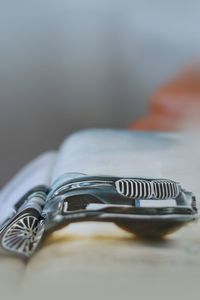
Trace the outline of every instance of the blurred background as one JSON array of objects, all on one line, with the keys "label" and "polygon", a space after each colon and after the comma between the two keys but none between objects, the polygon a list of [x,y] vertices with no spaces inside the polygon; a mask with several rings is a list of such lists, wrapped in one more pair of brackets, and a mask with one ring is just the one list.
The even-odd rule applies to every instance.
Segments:
[{"label": "blurred background", "polygon": [[199,14],[200,4],[198,0],[185,1],[181,0],[166,1],[154,0],[59,0],[55,1],[47,0],[6,1],[0,0],[0,122],[0,135],[1,139],[0,156],[1,175],[0,180],[0,185],[4,184],[18,169],[35,156],[44,151],[56,148],[68,133],[87,127],[120,127],[125,128],[134,120],[147,113],[149,95],[187,63],[199,55],[200,51],[199,27],[200,23]]}]

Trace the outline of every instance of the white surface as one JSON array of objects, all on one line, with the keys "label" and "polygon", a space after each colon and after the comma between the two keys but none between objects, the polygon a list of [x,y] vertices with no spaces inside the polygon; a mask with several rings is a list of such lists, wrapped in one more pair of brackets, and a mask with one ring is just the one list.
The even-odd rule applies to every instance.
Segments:
[{"label": "white surface", "polygon": [[27,165],[14,176],[5,186],[0,193],[0,224],[2,224],[13,210],[15,204],[28,192],[32,189],[40,185],[47,187],[49,187],[51,180],[52,169],[55,161],[56,153],[54,152],[48,152],[40,156],[31,162]]},{"label": "white surface", "polygon": [[139,207],[175,207],[177,206],[176,202],[177,201],[173,199],[170,199],[166,200],[156,200],[156,202],[153,200],[136,200],[136,206]]}]

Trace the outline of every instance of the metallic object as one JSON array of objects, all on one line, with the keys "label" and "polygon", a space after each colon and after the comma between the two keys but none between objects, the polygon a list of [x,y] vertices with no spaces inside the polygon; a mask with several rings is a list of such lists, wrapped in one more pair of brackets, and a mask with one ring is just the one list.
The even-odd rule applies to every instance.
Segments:
[{"label": "metallic object", "polygon": [[2,225],[0,233],[0,240],[2,248],[3,249],[17,255],[28,258],[32,255],[38,246],[41,240],[44,233],[44,220],[42,217],[42,212],[46,199],[47,194],[45,189],[41,187],[32,190],[19,201],[15,206],[13,210],[13,215]]},{"label": "metallic object", "polygon": [[129,179],[121,179],[115,182],[117,191],[121,194],[125,196],[134,198],[135,199],[140,198],[151,199],[149,198],[161,199],[176,198],[180,192],[180,185],[172,181],[168,180],[153,180]]},{"label": "metallic object", "polygon": [[197,219],[198,214],[195,196],[191,193],[183,189],[180,184],[173,181],[164,179],[138,178],[123,178],[108,176],[89,176],[81,174],[74,179],[73,178],[67,179],[67,176],[62,176],[53,186],[47,198],[47,201],[43,211],[43,216],[45,219],[45,225],[47,232],[73,222],[86,221],[107,221],[114,222],[121,227],[140,236],[147,237],[159,237],[174,231],[188,222]]},{"label": "metallic object", "polygon": [[9,218],[2,226],[0,233],[0,241],[3,249],[10,252],[27,258],[31,256],[37,248],[45,235],[61,227],[73,222],[88,221],[115,222],[118,226],[139,236],[147,238],[152,237],[161,237],[176,230],[189,222],[197,219],[198,213],[195,196],[190,192],[183,189],[179,183],[167,179],[145,178],[123,178],[112,176],[90,176],[78,173],[74,174],[68,173],[59,178],[52,186],[50,191],[43,187],[35,188],[22,198],[15,206],[13,216]]}]

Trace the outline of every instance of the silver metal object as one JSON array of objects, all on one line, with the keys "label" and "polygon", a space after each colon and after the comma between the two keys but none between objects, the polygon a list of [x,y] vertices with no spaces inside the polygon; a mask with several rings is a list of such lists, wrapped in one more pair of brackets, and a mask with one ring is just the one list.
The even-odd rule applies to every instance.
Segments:
[{"label": "silver metal object", "polygon": [[122,195],[136,199],[138,198],[149,199],[153,198],[158,199],[165,199],[174,198],[178,197],[179,194],[181,189],[179,184],[173,181],[169,180],[153,180],[149,181],[142,179],[121,179],[115,182],[117,191]]},{"label": "silver metal object", "polygon": [[66,174],[57,180],[52,186],[50,191],[43,187],[38,187],[32,190],[15,204],[13,215],[7,219],[0,229],[0,242],[3,250],[27,258],[31,257],[40,244],[45,235],[55,230],[72,222],[89,221],[114,222],[119,226],[142,237],[160,237],[176,230],[189,222],[197,219],[198,213],[195,196],[181,187],[180,183],[171,180],[159,178],[124,178],[112,176],[90,176],[78,173],[70,177]]},{"label": "silver metal object", "polygon": [[7,250],[26,257],[30,257],[34,252],[39,244],[44,232],[44,222],[43,220],[39,221],[38,218],[28,214],[24,214],[17,219],[8,227],[3,235],[1,242],[2,243],[2,247]]},{"label": "silver metal object", "polygon": [[[72,178],[68,179],[66,174],[56,181],[47,197],[47,201],[43,211],[43,215],[47,232],[52,231],[58,227],[63,226],[72,222],[89,221],[107,221],[114,222],[122,227],[125,223],[126,230],[130,230],[140,236],[161,236],[169,233],[188,222],[197,219],[198,214],[195,196],[181,187],[180,183],[171,180],[159,178],[121,178],[113,176],[90,176],[81,174],[74,179]],[[137,223],[137,229],[132,225]],[[143,225],[148,223],[148,227]]]},{"label": "silver metal object", "polygon": [[15,206],[13,210],[13,216],[8,219],[3,225],[0,231],[1,246],[4,250],[9,251],[14,254],[27,258],[31,256],[39,245],[43,236],[45,228],[44,225],[44,220],[42,217],[42,211],[45,204],[47,194],[46,193],[43,188],[39,187],[31,191],[21,199],[19,201]]}]

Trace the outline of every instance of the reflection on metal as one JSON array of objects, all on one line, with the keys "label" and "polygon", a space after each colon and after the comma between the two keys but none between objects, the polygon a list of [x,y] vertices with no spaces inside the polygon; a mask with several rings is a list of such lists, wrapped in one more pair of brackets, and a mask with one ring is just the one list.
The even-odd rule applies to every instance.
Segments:
[{"label": "reflection on metal", "polygon": [[168,180],[154,180],[132,179],[121,179],[117,181],[116,180],[115,186],[116,185],[117,192],[127,197],[130,197],[136,199],[140,198],[147,199],[152,199],[150,198],[159,199],[165,199],[174,198],[174,199],[179,195],[180,191],[179,185],[175,182]]},{"label": "reflection on metal", "polygon": [[112,183],[112,181],[105,181],[95,180],[92,180],[88,181],[82,181],[68,184],[64,185],[57,189],[53,196],[55,196],[57,195],[68,191],[77,189],[82,188],[98,187],[99,186],[111,185]]},{"label": "reflection on metal", "polygon": [[36,217],[28,215],[24,215],[26,216],[22,216],[18,219],[9,227],[7,229],[4,233],[2,239],[2,244],[3,248],[12,252],[23,255],[23,256],[30,257],[33,252],[34,252],[40,241],[44,231],[44,225],[43,221],[39,221]]},{"label": "reflection on metal", "polygon": [[119,226],[139,236],[152,237],[160,237],[170,233],[185,225],[185,223],[198,219],[198,212],[195,197],[192,193],[182,188],[180,184],[172,180],[160,178],[125,178],[113,176],[94,176],[82,175],[77,177],[68,179],[62,177],[62,181],[57,181],[56,185],[53,184],[49,189],[40,187],[31,191],[20,200],[15,207],[15,214],[11,217],[2,225],[0,235],[0,243],[4,249],[19,256],[30,257],[34,252],[42,239],[44,233],[52,232],[72,222],[89,221],[114,222]]}]

